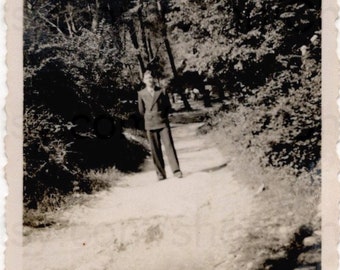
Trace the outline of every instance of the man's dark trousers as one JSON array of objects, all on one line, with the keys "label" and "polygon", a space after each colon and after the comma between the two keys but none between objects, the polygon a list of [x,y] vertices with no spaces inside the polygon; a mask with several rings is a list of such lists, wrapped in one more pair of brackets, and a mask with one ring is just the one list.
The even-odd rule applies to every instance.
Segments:
[{"label": "man's dark trousers", "polygon": [[150,143],[153,161],[156,168],[156,172],[159,178],[166,178],[165,166],[161,147],[163,142],[165,150],[172,172],[175,172],[180,170],[178,159],[174,145],[173,139],[171,133],[170,126],[165,127],[160,129],[152,130],[147,130],[147,136]]}]

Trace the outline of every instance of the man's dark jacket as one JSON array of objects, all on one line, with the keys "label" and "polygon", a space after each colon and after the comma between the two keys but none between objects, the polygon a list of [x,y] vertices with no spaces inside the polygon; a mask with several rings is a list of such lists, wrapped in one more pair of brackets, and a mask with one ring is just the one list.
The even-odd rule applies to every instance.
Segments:
[{"label": "man's dark jacket", "polygon": [[138,92],[138,106],[140,114],[144,115],[145,125],[145,130],[154,130],[163,128],[169,125],[168,115],[171,109],[171,104],[169,100],[168,96],[165,90],[159,88],[155,88],[153,97],[148,90],[144,89]]}]

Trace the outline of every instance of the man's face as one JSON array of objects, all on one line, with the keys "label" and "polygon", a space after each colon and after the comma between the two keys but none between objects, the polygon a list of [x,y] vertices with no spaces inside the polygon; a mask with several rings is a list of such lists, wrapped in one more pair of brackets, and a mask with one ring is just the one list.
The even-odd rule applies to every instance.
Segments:
[{"label": "man's face", "polygon": [[145,83],[147,87],[153,87],[154,85],[154,80],[151,74],[150,73],[146,73],[144,76],[143,82]]}]

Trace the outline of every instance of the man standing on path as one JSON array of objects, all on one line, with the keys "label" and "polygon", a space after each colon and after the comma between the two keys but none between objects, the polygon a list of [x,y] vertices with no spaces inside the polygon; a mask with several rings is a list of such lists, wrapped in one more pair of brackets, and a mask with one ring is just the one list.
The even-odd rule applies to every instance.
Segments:
[{"label": "man standing on path", "polygon": [[178,160],[170,128],[168,117],[171,107],[171,105],[167,94],[164,89],[155,86],[154,79],[150,70],[147,70],[144,74],[143,81],[145,84],[145,88],[138,92],[138,106],[140,114],[144,116],[146,133],[151,147],[152,156],[158,178],[160,180],[166,179],[165,166],[161,147],[163,142],[168,159],[174,176],[182,179],[182,173],[180,169]]}]

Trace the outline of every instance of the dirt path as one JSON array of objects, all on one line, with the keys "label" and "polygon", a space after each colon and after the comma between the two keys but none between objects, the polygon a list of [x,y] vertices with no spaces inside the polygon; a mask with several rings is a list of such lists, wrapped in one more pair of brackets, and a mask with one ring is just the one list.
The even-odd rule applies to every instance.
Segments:
[{"label": "dirt path", "polygon": [[225,161],[213,142],[208,142],[205,137],[195,135],[199,124],[188,124],[173,126],[173,135],[184,175],[183,179],[174,178],[167,167],[169,178],[165,181],[158,182],[149,160],[143,172],[127,176],[110,190],[92,195],[93,198],[83,205],[77,205],[60,214],[59,225],[37,230],[25,237],[24,250],[25,269],[39,270],[64,269],[74,270],[79,269],[117,270],[130,269],[166,270],[241,269],[233,263],[241,244],[239,239],[252,211],[251,202],[253,195],[239,185],[233,178],[232,173],[228,171],[228,167],[224,167]]}]

